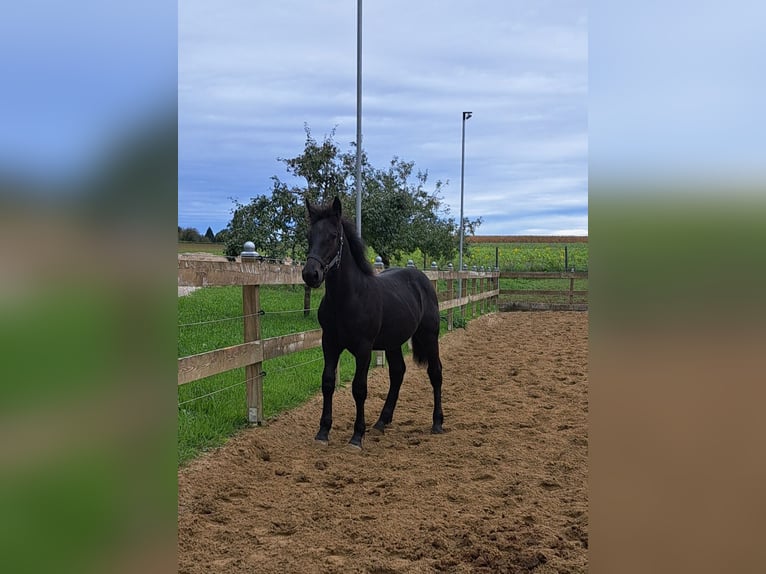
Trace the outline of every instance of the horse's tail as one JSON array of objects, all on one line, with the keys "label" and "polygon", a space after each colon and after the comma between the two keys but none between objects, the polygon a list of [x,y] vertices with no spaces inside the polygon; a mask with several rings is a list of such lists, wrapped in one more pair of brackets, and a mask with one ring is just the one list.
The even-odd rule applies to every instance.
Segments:
[{"label": "horse's tail", "polygon": [[437,294],[433,286],[424,274],[417,273],[420,287],[421,303],[423,311],[419,327],[412,336],[412,353],[415,363],[421,366],[429,365],[429,361],[435,357],[438,361],[438,339],[440,327],[440,317]]},{"label": "horse's tail", "polygon": [[412,337],[412,351],[413,359],[415,363],[421,366],[426,366],[428,362],[428,357],[427,350],[425,347],[425,342],[421,340],[417,333]]}]

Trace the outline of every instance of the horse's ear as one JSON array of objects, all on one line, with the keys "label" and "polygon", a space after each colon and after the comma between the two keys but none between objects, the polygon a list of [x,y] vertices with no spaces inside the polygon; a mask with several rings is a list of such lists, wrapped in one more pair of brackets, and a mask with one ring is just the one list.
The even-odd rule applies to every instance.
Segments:
[{"label": "horse's ear", "polygon": [[332,207],[333,211],[333,214],[340,218],[342,214],[342,206],[340,201],[338,197],[336,196],[333,201]]},{"label": "horse's ear", "polygon": [[308,197],[305,197],[305,203],[308,214],[311,221],[315,221],[316,217],[316,211],[315,207],[310,204]]}]

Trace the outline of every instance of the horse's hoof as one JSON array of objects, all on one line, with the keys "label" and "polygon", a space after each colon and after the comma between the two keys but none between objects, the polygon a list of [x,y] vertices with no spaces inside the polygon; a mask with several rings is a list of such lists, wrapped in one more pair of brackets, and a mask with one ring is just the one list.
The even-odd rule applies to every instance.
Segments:
[{"label": "horse's hoof", "polygon": [[444,433],[444,431],[441,425],[434,425],[431,430],[431,433],[434,434],[440,434]]},{"label": "horse's hoof", "polygon": [[328,440],[320,439],[315,439],[313,444],[317,447],[324,448],[328,446],[329,442]]},{"label": "horse's hoof", "polygon": [[357,453],[361,453],[362,449],[361,443],[360,445],[359,445],[349,442],[347,445],[347,449],[351,452]]},{"label": "horse's hoof", "polygon": [[377,424],[371,428],[369,432],[372,435],[383,435],[385,431],[384,430],[384,425],[377,425]]}]

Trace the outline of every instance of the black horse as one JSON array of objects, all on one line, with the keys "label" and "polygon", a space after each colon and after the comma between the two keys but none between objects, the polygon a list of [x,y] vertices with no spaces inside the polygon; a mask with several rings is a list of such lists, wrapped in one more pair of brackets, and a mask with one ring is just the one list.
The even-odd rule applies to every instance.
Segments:
[{"label": "black horse", "polygon": [[301,276],[310,288],[318,288],[325,280],[327,289],[318,311],[318,319],[323,330],[322,339],[324,366],[322,377],[323,408],[316,440],[326,446],[332,424],[332,403],[339,357],[345,348],[357,359],[352,391],[356,406],[355,430],[349,444],[360,449],[365,429],[364,405],[367,395],[367,376],[373,350],[384,350],[389,364],[390,388],[379,418],[373,428],[381,433],[391,422],[406,368],[402,353],[402,344],[411,338],[414,361],[421,365],[428,364],[427,370],[434,393],[433,433],[442,433],[443,416],[441,404],[442,369],[439,353],[438,339],[440,319],[437,295],[428,278],[421,272],[413,268],[389,269],[376,276],[366,258],[365,247],[351,223],[342,218],[341,204],[337,196],[330,207],[312,206],[307,199],[306,204],[310,220],[309,253]]}]

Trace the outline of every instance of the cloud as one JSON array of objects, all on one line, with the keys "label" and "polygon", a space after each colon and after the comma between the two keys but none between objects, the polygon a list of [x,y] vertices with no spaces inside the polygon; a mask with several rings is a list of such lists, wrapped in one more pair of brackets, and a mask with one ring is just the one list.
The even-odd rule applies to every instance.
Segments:
[{"label": "cloud", "polygon": [[[434,1],[365,3],[363,13],[363,146],[373,164],[382,167],[394,156],[414,162],[435,180],[450,181],[444,193],[453,215],[459,213],[461,111],[474,111],[466,126],[466,184],[495,196],[521,194],[521,189],[547,190],[556,180],[577,179],[577,185],[559,187],[554,199],[560,204],[575,203],[587,209],[587,61],[587,25],[585,3],[544,5],[486,0],[473,3]],[[204,204],[210,205],[210,219],[221,216],[221,205],[230,206],[229,195],[243,200],[270,189],[270,176],[285,172],[275,158],[296,156],[303,149],[305,121],[318,137],[337,127],[336,140],[343,148],[356,137],[356,9],[345,2],[306,3],[295,0],[277,3],[228,2],[219,6],[195,0],[183,2],[179,15],[179,220],[205,228]],[[507,233],[516,233],[514,219],[506,219]],[[550,204],[554,197],[538,194],[538,202]],[[496,209],[488,202],[479,202],[480,209]]]}]

